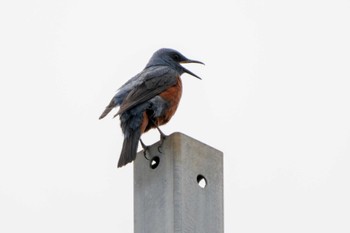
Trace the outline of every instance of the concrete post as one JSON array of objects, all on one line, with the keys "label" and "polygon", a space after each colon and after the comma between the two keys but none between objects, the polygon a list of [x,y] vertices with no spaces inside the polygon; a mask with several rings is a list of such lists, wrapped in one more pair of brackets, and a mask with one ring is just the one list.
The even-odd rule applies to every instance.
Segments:
[{"label": "concrete post", "polygon": [[159,142],[151,146],[146,156],[152,160],[146,160],[143,155],[143,151],[139,152],[134,163],[134,233],[224,233],[223,214],[223,153],[213,148],[183,134],[179,133],[174,133],[166,138],[161,148],[159,148]]}]

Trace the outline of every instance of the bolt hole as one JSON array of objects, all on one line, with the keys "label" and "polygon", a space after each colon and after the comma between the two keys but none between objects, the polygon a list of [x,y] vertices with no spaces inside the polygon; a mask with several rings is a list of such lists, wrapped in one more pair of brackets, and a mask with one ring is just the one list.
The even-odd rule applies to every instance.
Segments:
[{"label": "bolt hole", "polygon": [[154,169],[158,167],[160,160],[161,159],[157,156],[156,156],[152,158],[150,162],[150,165],[151,169]]},{"label": "bolt hole", "polygon": [[198,185],[202,188],[205,188],[207,186],[207,182],[206,178],[202,175],[199,174],[197,177],[197,181]]}]

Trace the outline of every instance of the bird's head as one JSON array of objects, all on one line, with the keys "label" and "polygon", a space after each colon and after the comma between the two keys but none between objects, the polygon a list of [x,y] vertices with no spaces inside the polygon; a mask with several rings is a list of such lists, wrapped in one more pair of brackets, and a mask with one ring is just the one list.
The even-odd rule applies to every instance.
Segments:
[{"label": "bird's head", "polygon": [[146,67],[165,65],[169,66],[181,73],[187,73],[199,79],[201,79],[201,78],[185,68],[185,67],[181,66],[181,63],[197,63],[201,64],[205,64],[199,61],[193,60],[187,58],[179,52],[173,49],[166,48],[162,48],[155,52],[149,61]]}]

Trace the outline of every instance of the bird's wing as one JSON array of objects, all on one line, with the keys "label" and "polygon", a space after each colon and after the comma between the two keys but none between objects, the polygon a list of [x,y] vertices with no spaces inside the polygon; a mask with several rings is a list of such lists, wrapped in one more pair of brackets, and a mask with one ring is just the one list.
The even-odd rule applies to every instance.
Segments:
[{"label": "bird's wing", "polygon": [[156,69],[144,70],[144,77],[143,82],[136,87],[132,90],[130,92],[126,97],[120,106],[119,110],[115,116],[116,116],[150,99],[162,92],[168,88],[176,84],[179,74],[174,70],[169,67],[163,66],[165,67],[157,67]]},{"label": "bird's wing", "polygon": [[118,89],[118,92],[114,95],[109,104],[108,104],[103,112],[99,118],[100,119],[104,118],[112,109],[118,106],[122,103],[124,99],[132,89],[137,86],[142,82],[142,72],[141,72],[130,79]]}]

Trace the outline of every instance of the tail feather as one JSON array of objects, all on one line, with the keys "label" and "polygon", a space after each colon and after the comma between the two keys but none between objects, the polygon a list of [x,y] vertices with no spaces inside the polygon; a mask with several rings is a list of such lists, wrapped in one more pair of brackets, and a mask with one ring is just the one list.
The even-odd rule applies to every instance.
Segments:
[{"label": "tail feather", "polygon": [[120,157],[118,163],[118,167],[121,167],[135,160],[137,152],[138,144],[141,134],[139,130],[137,131],[130,132],[128,136],[124,138],[123,146],[122,149]]},{"label": "tail feather", "polygon": [[99,118],[100,119],[104,118],[115,106],[116,108],[116,105],[113,99],[112,99],[109,104],[103,112]]}]

